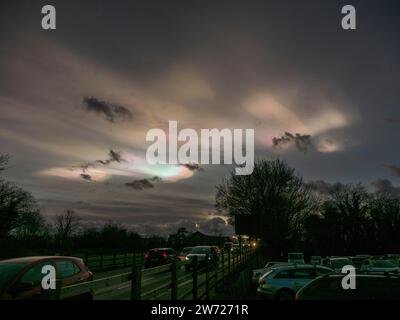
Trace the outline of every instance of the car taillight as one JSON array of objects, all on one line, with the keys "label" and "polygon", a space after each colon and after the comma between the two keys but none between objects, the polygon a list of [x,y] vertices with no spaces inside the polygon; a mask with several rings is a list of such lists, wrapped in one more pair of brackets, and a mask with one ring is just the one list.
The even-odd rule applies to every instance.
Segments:
[{"label": "car taillight", "polygon": [[162,256],[165,257],[167,256],[167,253],[165,252],[163,252]]},{"label": "car taillight", "polygon": [[148,252],[147,254],[146,252],[144,256],[146,260],[149,256]]}]

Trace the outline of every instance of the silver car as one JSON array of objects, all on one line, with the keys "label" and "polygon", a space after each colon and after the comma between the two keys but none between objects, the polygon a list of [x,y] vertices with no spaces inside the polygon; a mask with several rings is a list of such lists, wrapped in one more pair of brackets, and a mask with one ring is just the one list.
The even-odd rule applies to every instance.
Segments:
[{"label": "silver car", "polygon": [[277,267],[270,270],[260,278],[257,293],[261,296],[267,298],[274,298],[280,300],[293,300],[297,291],[305,285],[317,277],[334,273],[334,270],[326,267],[313,265],[301,264],[297,265],[293,265]]},{"label": "silver car", "polygon": [[293,265],[292,263],[276,261],[270,261],[266,263],[266,265],[262,268],[258,269],[254,269],[253,272],[252,279],[252,283],[256,286],[258,286],[259,281],[260,277],[273,268],[280,266]]}]

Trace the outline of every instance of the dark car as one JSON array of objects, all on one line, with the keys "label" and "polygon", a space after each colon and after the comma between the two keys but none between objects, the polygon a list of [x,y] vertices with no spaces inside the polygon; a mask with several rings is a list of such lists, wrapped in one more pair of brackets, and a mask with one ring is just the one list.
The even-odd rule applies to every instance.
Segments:
[{"label": "dark car", "polygon": [[208,258],[208,263],[210,267],[214,267],[218,265],[220,254],[220,250],[215,246],[197,246],[192,249],[191,253],[187,255],[185,259],[187,263],[185,266],[185,270],[192,270],[195,264],[197,258],[197,268],[204,268],[207,264],[207,256]]},{"label": "dark car", "polygon": [[[41,283],[45,274],[42,273],[42,268],[47,265],[53,266],[56,271],[56,280],[61,280],[61,286],[66,286],[93,280],[93,273],[87,268],[82,259],[73,257],[57,256],[35,256],[33,257],[27,257],[4,260],[0,261],[0,300],[32,300],[41,298],[42,288]],[[91,300],[93,297],[91,292],[73,298],[86,299]]]},{"label": "dark car", "polygon": [[342,284],[342,280],[345,275],[343,274],[335,274],[318,278],[306,285],[297,292],[296,299],[299,300],[371,300],[400,299],[400,277],[388,274],[386,275],[377,275],[357,274],[355,279],[356,289],[343,289]]},{"label": "dark car", "polygon": [[163,265],[171,263],[175,260],[179,260],[177,252],[174,249],[170,248],[153,248],[155,249],[151,249],[148,253],[145,254],[144,268],[149,268]]},{"label": "dark car", "polygon": [[179,259],[182,261],[184,261],[187,255],[192,251],[193,247],[184,247],[181,251],[179,255]]}]

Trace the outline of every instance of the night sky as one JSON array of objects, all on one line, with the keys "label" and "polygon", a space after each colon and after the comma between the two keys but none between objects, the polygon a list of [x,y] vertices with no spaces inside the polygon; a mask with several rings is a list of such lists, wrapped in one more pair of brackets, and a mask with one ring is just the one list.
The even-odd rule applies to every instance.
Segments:
[{"label": "night sky", "polygon": [[[10,154],[10,162],[3,176],[34,194],[45,217],[50,218],[66,209],[74,209],[85,226],[99,226],[111,220],[145,234],[168,234],[181,226],[211,234],[229,233],[233,230],[214,210],[215,187],[234,167],[227,165],[207,165],[196,168],[176,165],[152,166],[146,163],[145,152],[150,143],[145,141],[146,132],[153,128],[167,128],[169,120],[177,120],[179,128],[244,128],[255,128],[256,159],[284,159],[307,181],[322,180],[326,182],[360,182],[369,188],[390,188],[400,194],[400,40],[400,6],[393,1],[146,1],[129,1],[1,1],[0,9],[0,153]],[[341,28],[341,7],[351,3],[357,8],[357,30],[346,31]],[[57,11],[57,30],[41,30],[41,6],[53,4]],[[305,146],[294,139],[282,144],[279,138],[286,133],[310,136]]]}]

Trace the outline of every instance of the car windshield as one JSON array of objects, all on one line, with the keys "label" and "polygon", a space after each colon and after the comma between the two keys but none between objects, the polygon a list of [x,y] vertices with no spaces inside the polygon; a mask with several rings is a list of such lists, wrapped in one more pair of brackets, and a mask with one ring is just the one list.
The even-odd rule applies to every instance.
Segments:
[{"label": "car windshield", "polygon": [[26,263],[3,263],[1,264],[0,265],[0,286],[4,285],[6,283],[11,279],[21,270],[28,264]]},{"label": "car windshield", "polygon": [[332,260],[332,266],[335,268],[341,268],[346,265],[352,265],[352,261],[350,259],[344,258],[342,259],[336,259]]},{"label": "car windshield", "polygon": [[192,251],[192,248],[183,248],[182,251],[182,253],[188,253]]},{"label": "car windshield", "polygon": [[191,253],[200,254],[206,254],[211,252],[210,247],[196,247],[192,249]]},{"label": "car windshield", "polygon": [[373,262],[373,266],[379,268],[393,268],[391,267],[395,268],[396,266],[393,262],[386,260],[378,260]]}]

